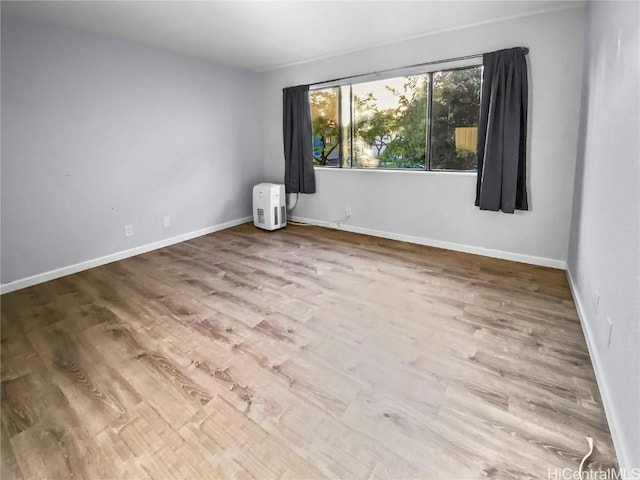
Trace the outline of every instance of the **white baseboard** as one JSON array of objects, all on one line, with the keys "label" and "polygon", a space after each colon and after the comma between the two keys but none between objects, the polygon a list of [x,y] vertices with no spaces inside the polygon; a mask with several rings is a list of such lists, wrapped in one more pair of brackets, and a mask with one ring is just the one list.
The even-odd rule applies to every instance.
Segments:
[{"label": "white baseboard", "polygon": [[637,467],[633,463],[633,457],[622,433],[621,422],[613,401],[613,394],[610,390],[606,378],[606,376],[596,343],[596,339],[588,321],[581,297],[571,274],[571,270],[567,268],[567,277],[570,288],[585,337],[589,354],[595,374],[600,393],[618,461],[621,470],[631,474],[633,467]]},{"label": "white baseboard", "polygon": [[0,285],[0,294],[4,294],[82,271],[137,255],[185,241],[245,223],[251,220],[252,216],[248,216],[201,229],[158,241],[82,262],[24,278]]},{"label": "white baseboard", "polygon": [[567,261],[510,252],[468,245],[416,236],[383,231],[349,225],[342,223],[339,224],[327,222],[292,215],[291,220],[336,229],[373,236],[428,246],[450,250],[519,262],[565,270]]}]

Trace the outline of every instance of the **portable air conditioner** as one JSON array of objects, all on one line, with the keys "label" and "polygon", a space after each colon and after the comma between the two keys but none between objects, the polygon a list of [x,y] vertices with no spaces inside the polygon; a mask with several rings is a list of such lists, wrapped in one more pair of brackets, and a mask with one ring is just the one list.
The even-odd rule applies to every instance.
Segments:
[{"label": "portable air conditioner", "polygon": [[275,230],[286,226],[286,202],[285,189],[284,185],[268,183],[262,183],[254,186],[253,191],[253,217],[254,225],[265,230]]}]

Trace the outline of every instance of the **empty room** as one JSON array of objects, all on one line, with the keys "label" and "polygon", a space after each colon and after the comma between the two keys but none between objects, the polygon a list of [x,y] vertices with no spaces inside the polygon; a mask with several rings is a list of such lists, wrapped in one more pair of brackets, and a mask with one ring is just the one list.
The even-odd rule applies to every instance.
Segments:
[{"label": "empty room", "polygon": [[1,1],[1,299],[1,478],[6,479],[534,479],[640,479],[640,2],[631,1],[126,1],[15,1]]}]

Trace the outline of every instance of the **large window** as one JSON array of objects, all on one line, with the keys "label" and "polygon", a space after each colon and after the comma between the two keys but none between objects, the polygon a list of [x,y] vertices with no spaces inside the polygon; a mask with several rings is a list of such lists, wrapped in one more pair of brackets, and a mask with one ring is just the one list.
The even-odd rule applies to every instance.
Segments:
[{"label": "large window", "polygon": [[311,90],[310,94],[313,134],[314,164],[325,167],[473,171],[476,169],[477,130],[480,104],[481,66],[460,68]]}]

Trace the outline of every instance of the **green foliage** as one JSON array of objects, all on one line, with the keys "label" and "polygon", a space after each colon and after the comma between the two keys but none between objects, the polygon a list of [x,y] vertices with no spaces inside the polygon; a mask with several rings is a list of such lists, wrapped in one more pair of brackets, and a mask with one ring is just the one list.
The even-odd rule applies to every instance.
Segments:
[{"label": "green foliage", "polygon": [[354,119],[353,134],[355,138],[363,141],[365,145],[369,145],[377,151],[376,156],[380,157],[382,151],[386,148],[396,135],[396,129],[395,109],[378,110],[376,99],[371,92],[363,96],[354,95]]},{"label": "green foliage", "polygon": [[386,166],[393,168],[425,168],[426,138],[427,85],[425,76],[412,76],[407,78],[402,91],[398,91],[394,89],[389,89],[398,99],[398,107],[395,113],[395,123],[394,127],[395,137],[384,151],[383,158]]},{"label": "green foliage", "polygon": [[310,95],[310,101],[312,116],[312,129],[316,142],[314,142],[314,164],[319,165],[328,165],[329,157],[338,147],[339,143],[338,127],[338,89],[335,88],[313,91]]},{"label": "green foliage", "polygon": [[456,149],[455,136],[456,127],[477,126],[479,111],[481,68],[466,69],[438,72],[433,75],[433,103],[431,140],[432,144],[432,169],[473,170],[477,165],[477,156],[475,151],[460,151]]},{"label": "green foliage", "polygon": [[[427,125],[428,75],[407,76],[401,89],[386,87],[397,99],[397,108],[378,109],[378,101],[372,93],[353,96],[353,119],[352,132],[354,145],[360,145],[360,153],[354,152],[356,163],[362,166],[374,166],[390,168],[425,168],[427,147]],[[464,148],[456,144],[456,132],[469,134],[470,129],[477,135],[479,108],[481,68],[471,68],[437,72],[432,75],[432,84],[431,169],[470,170],[476,168],[477,160],[475,145],[469,146],[469,137]],[[314,162],[319,165],[327,165],[331,156],[339,146],[339,101],[338,88],[313,91],[310,95],[314,136]],[[369,152],[369,148],[373,149],[374,159]]]}]

